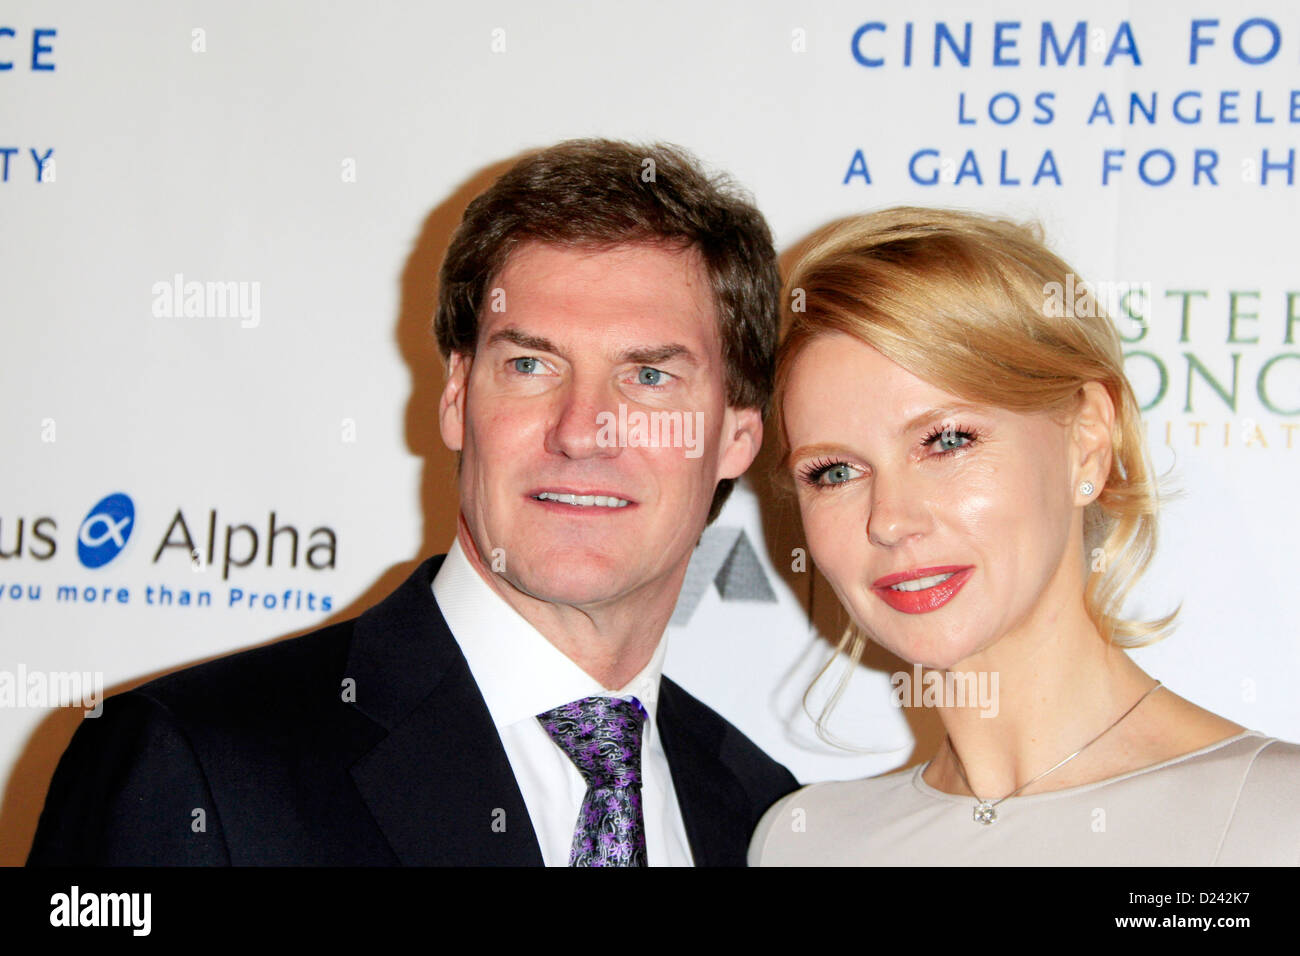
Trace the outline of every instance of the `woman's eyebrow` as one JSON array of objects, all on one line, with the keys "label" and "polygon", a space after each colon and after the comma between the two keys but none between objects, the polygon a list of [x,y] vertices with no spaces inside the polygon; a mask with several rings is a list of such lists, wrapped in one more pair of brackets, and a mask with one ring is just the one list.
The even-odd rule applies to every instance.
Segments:
[{"label": "woman's eyebrow", "polygon": [[831,443],[819,443],[800,447],[791,451],[782,463],[780,467],[789,467],[792,462],[800,458],[813,457],[823,457],[842,456],[846,453],[843,446]]},{"label": "woman's eyebrow", "polygon": [[908,420],[904,425],[899,428],[896,434],[900,436],[907,434],[927,422],[937,417],[947,417],[959,412],[972,412],[981,410],[983,406],[970,403],[959,402],[934,407],[926,410]]}]

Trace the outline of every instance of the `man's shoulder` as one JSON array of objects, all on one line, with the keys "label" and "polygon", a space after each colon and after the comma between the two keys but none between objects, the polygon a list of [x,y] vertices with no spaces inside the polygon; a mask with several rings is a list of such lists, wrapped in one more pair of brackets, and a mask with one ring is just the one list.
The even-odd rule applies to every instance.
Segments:
[{"label": "man's shoulder", "polygon": [[418,662],[417,652],[429,645],[429,618],[436,617],[436,604],[427,584],[440,559],[433,558],[420,565],[393,593],[356,616],[317,628],[304,634],[236,652],[184,668],[152,680],[120,695],[153,702],[178,717],[204,721],[262,716],[295,721],[310,712],[336,708],[338,703],[349,699],[348,679],[357,680],[356,669],[367,674],[401,672],[415,665],[400,656],[404,654]]},{"label": "man's shoulder", "polygon": [[[29,859],[34,864],[118,865],[336,862],[346,840],[324,823],[313,802],[339,806],[349,799],[346,770],[379,736],[373,724],[340,698],[337,675],[346,657],[352,621],[189,667],[105,700],[101,714],[82,720],[52,779]],[[369,859],[361,846],[356,859]]]},{"label": "man's shoulder", "polygon": [[102,718],[92,723],[102,724],[104,732],[147,737],[161,733],[177,735],[208,759],[301,747],[311,738],[342,721],[356,723],[341,686],[355,619],[320,628],[301,636],[230,654],[168,674],[105,700]]},{"label": "man's shoulder", "polygon": [[234,705],[258,702],[292,705],[317,696],[322,686],[339,687],[335,680],[345,667],[357,619],[353,618],[319,628],[302,635],[235,652],[158,677],[127,692],[137,697],[145,697],[177,711],[204,709],[228,709]]}]

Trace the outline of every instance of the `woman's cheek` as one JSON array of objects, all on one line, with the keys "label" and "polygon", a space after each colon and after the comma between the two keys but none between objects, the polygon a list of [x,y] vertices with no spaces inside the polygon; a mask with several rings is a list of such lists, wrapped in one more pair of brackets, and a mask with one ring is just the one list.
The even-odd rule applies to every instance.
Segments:
[{"label": "woman's cheek", "polygon": [[965,469],[958,479],[941,492],[935,504],[941,505],[937,513],[945,515],[950,522],[969,534],[983,530],[997,534],[999,524],[1003,524],[1027,503],[1016,471],[987,457]]},{"label": "woman's cheek", "polygon": [[998,497],[985,493],[970,492],[959,496],[945,509],[954,523],[969,533],[982,533],[996,534],[1009,528],[1010,520],[1013,516]]},{"label": "woman's cheek", "polygon": [[804,524],[808,539],[810,555],[817,566],[827,577],[836,578],[841,576],[843,563],[851,557],[845,520],[831,509],[819,507],[810,512],[805,511]]}]

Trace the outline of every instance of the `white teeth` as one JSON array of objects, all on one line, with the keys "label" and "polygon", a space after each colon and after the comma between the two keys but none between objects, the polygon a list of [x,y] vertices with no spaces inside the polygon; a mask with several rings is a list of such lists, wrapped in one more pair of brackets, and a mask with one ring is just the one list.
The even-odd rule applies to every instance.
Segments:
[{"label": "white teeth", "polygon": [[618,508],[626,507],[630,502],[626,500],[612,496],[596,495],[579,495],[544,492],[534,496],[539,500],[549,500],[573,505]]},{"label": "white teeth", "polygon": [[892,590],[912,592],[929,588],[949,579],[956,572],[950,572],[937,575],[905,581],[891,586]]}]

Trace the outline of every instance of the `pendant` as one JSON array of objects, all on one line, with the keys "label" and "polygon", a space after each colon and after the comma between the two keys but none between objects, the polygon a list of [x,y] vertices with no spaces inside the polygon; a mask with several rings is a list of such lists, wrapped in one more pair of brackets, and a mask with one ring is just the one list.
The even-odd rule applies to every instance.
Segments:
[{"label": "pendant", "polygon": [[978,803],[973,812],[973,817],[974,821],[986,826],[991,825],[997,821],[997,814],[993,806],[984,800]]}]

